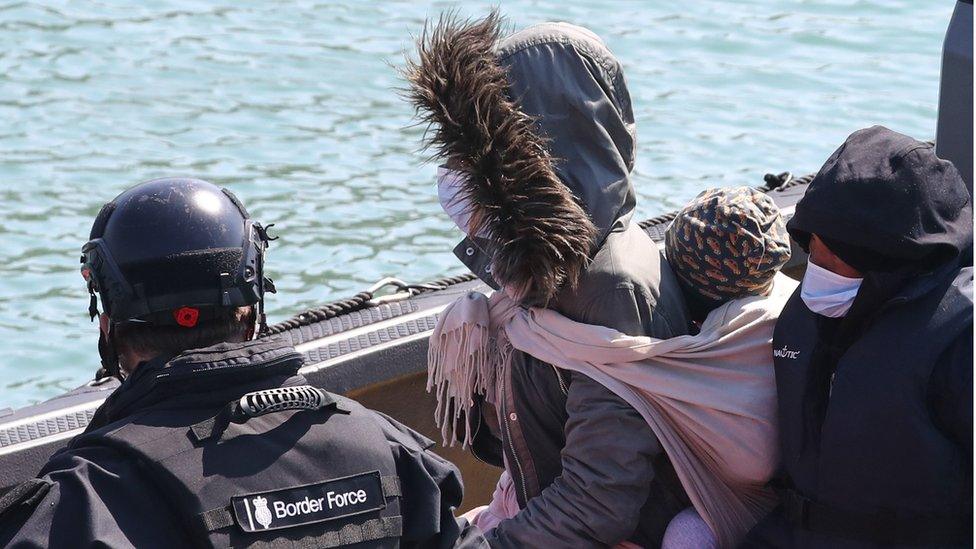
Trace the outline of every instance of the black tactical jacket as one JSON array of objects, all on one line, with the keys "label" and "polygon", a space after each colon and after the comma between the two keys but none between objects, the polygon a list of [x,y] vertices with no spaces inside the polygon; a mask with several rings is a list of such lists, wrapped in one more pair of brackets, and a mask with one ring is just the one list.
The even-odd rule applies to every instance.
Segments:
[{"label": "black tactical jacket", "polygon": [[228,404],[251,392],[306,384],[298,372],[303,358],[292,348],[276,341],[260,340],[241,344],[224,344],[183,354],[167,362],[160,360],[144,363],[103,404],[85,433],[72,440],[67,448],[54,455],[35,480],[15,490],[0,513],[0,545],[18,547],[134,547],[241,546],[258,542],[268,547],[360,545],[356,547],[449,547],[481,543],[480,538],[465,538],[466,523],[457,524],[452,513],[463,497],[458,469],[428,450],[433,443],[393,420],[345,398],[326,393],[328,406],[317,410],[289,410],[229,421]]}]

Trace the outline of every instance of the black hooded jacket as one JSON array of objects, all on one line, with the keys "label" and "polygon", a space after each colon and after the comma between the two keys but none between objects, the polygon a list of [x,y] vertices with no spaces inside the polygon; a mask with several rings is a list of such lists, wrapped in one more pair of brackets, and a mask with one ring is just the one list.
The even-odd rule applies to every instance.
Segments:
[{"label": "black hooded jacket", "polygon": [[[199,424],[248,392],[306,384],[298,370],[304,360],[293,348],[277,340],[258,340],[240,344],[225,344],[185,353],[173,359],[144,362],[100,407],[87,430],[49,460],[36,479],[14,491],[18,497],[0,502],[0,547],[150,547],[269,546],[323,546],[334,540],[361,544],[356,547],[444,547],[485,545],[478,531],[452,518],[463,494],[458,469],[428,450],[433,443],[394,420],[334,394],[335,405],[322,410],[277,412],[249,419],[204,442],[197,433]],[[239,520],[196,519],[222,510],[232,497],[338,479],[376,469],[399,478],[401,498],[387,496],[385,509],[313,524],[248,533]],[[369,522],[371,530],[358,527]]]},{"label": "black hooded jacket", "polygon": [[863,273],[864,279],[848,315],[834,319],[812,313],[800,297],[801,286],[781,313],[773,340],[779,398],[784,504],[752,531],[746,547],[820,547],[969,546],[972,538],[972,400],[973,322],[972,289],[972,200],[952,163],[937,159],[932,146],[878,126],[856,132],[834,153],[814,179],[787,228],[804,247],[816,233],[838,257]]},{"label": "black hooded jacket", "polygon": [[[548,306],[579,322],[611,327],[628,334],[667,338],[688,333],[688,316],[677,282],[653,241],[631,220],[636,196],[629,176],[634,162],[636,134],[630,98],[620,65],[599,38],[586,29],[562,23],[539,24],[499,41],[497,20],[491,18],[475,24],[442,27],[422,49],[420,62],[411,75],[417,105],[434,125],[435,141],[442,153],[471,174],[467,192],[482,220],[480,228],[490,239],[467,239],[456,248],[458,257],[487,283],[523,294],[523,303]],[[582,374],[565,372],[522,353],[516,353],[497,412],[500,432],[493,432],[482,422],[475,437],[475,454],[500,467],[507,461],[522,511],[490,532],[488,542],[497,547],[606,547],[629,539],[647,547],[659,546],[669,520],[689,502],[656,436],[636,410],[606,388]],[[488,128],[481,142],[470,135],[479,128]]]}]

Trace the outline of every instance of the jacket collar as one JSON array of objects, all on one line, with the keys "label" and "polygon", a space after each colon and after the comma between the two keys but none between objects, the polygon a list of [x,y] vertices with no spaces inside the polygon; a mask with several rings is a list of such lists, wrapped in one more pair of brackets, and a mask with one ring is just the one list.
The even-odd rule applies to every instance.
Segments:
[{"label": "jacket collar", "polygon": [[142,363],[108,398],[97,411],[86,431],[90,431],[154,405],[166,402],[198,406],[221,405],[245,392],[266,386],[271,378],[278,378],[283,382],[295,376],[304,362],[303,356],[281,339],[260,339],[242,343],[223,343],[207,348],[188,351],[168,360],[161,358]]},{"label": "jacket collar", "polygon": [[951,283],[961,266],[960,261],[957,259],[947,262],[928,272],[910,276],[907,280],[889,301],[885,303],[885,307],[921,298],[946,282]]},{"label": "jacket collar", "polygon": [[865,327],[871,324],[890,309],[921,298],[938,288],[952,282],[960,267],[960,261],[954,259],[926,273],[920,273],[911,267],[891,272],[874,271],[866,273],[862,286],[848,315],[840,319],[828,319],[824,317],[818,317],[818,324],[822,327],[836,325],[838,330],[832,338],[846,343],[836,345],[838,350],[848,345],[859,336]]},{"label": "jacket collar", "polygon": [[491,260],[490,243],[487,239],[479,238],[465,237],[453,250],[454,255],[473,273],[483,282],[495,290],[500,290],[500,286],[495,280],[491,273]]}]

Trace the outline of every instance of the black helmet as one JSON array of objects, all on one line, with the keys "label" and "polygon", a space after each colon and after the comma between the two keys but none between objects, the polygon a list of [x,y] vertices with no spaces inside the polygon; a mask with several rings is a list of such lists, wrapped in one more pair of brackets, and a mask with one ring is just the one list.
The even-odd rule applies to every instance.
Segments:
[{"label": "black helmet", "polygon": [[[232,193],[201,180],[189,178],[161,178],[142,183],[124,192],[103,207],[94,222],[89,240],[82,249],[82,273],[88,283],[91,299],[89,311],[93,318],[98,314],[96,294],[100,295],[103,309],[113,324],[140,323],[193,327],[200,321],[222,317],[231,313],[238,307],[256,304],[261,333],[266,329],[263,301],[265,291],[274,292],[273,282],[263,275],[264,254],[270,240],[264,227],[252,220],[241,203]],[[117,358],[103,354],[103,364],[110,374],[117,368]]]}]

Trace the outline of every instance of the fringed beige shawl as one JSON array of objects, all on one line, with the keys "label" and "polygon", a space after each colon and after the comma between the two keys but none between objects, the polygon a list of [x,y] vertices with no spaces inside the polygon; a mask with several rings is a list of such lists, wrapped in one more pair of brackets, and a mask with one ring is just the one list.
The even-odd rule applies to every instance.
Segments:
[{"label": "fringed beige shawl", "polygon": [[[444,311],[432,336],[429,355],[428,390],[437,389],[437,418],[446,441],[453,442],[458,420],[473,404],[472,396],[480,392],[490,404],[498,401],[498,381],[510,361],[513,348],[561,368],[581,372],[606,386],[636,409],[659,438],[693,504],[715,534],[721,547],[734,547],[744,534],[775,505],[775,495],[765,486],[777,463],[776,391],[770,342],[776,318],[797,283],[778,274],[771,295],[733,300],[709,313],[699,334],[663,340],[625,335],[609,328],[577,323],[552,310],[518,308],[500,291],[488,298],[476,292],[461,298]],[[464,444],[470,443],[470,428],[465,428]]]}]

